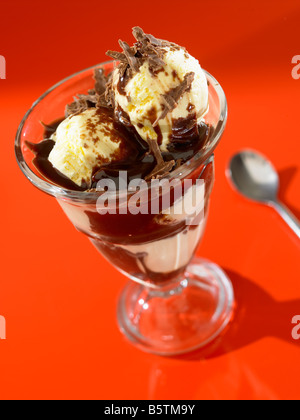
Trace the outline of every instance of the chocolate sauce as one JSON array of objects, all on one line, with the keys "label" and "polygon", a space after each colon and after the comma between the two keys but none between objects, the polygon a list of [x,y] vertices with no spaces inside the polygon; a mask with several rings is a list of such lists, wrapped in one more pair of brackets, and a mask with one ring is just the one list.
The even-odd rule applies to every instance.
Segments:
[{"label": "chocolate sauce", "polygon": [[[168,273],[158,273],[150,270],[147,266],[144,261],[148,254],[144,252],[133,253],[125,249],[120,246],[103,241],[98,241],[93,238],[93,242],[96,247],[112,264],[116,264],[116,255],[118,268],[144,281],[150,281],[161,284],[172,281],[172,279],[176,279],[185,271],[185,267],[178,269]],[[141,265],[143,269],[143,272],[141,272]]]},{"label": "chocolate sauce", "polygon": [[171,142],[184,144],[188,141],[196,141],[199,137],[199,132],[196,113],[194,112],[187,117],[183,118],[172,119],[172,133]]},{"label": "chocolate sauce", "polygon": [[132,127],[132,125],[130,121],[130,119],[127,113],[118,105],[115,109],[115,116],[117,120],[118,121],[122,124],[126,126],[127,127]]},{"label": "chocolate sauce", "polygon": [[83,183],[82,187],[80,187],[53,167],[51,163],[48,159],[50,153],[54,146],[55,142],[49,138],[56,130],[58,126],[64,119],[63,117],[62,119],[56,120],[52,123],[48,125],[41,123],[45,127],[44,136],[44,140],[39,143],[33,143],[26,141],[26,146],[32,151],[35,156],[32,162],[33,164],[40,174],[53,183],[67,189],[78,191],[85,191],[88,187]]},{"label": "chocolate sauce", "polygon": [[[148,119],[151,123],[153,125],[155,121],[156,121],[158,116],[156,111],[155,108],[152,107],[149,111],[147,117]],[[161,129],[159,125],[156,125],[154,128],[155,133],[156,131],[157,137],[157,142],[160,146],[162,143],[163,137]]]},{"label": "chocolate sauce", "polygon": [[128,75],[126,74],[127,70],[124,74],[125,75],[120,76],[117,86],[118,91],[120,94],[121,95],[126,96],[126,91],[125,89],[129,79]]},{"label": "chocolate sauce", "polygon": [[26,141],[26,146],[36,155],[32,162],[33,164],[40,174],[53,183],[67,189],[78,191],[84,191],[87,189],[87,185],[83,183],[82,187],[80,187],[68,178],[63,175],[62,173],[55,169],[51,163],[48,159],[49,155],[55,144],[53,140],[48,139],[36,144]]},{"label": "chocolate sauce", "polygon": [[174,81],[177,80],[179,80],[179,78],[178,74],[176,70],[173,70],[172,72],[172,76]]},{"label": "chocolate sauce", "polygon": [[149,67],[149,72],[151,73],[152,77],[156,77],[159,73],[165,71],[165,70],[164,66],[160,66],[162,67],[157,67],[153,68]]},{"label": "chocolate sauce", "polygon": [[[192,126],[184,132],[185,131],[183,121],[178,121],[174,124],[177,128],[177,135],[179,131],[186,135],[186,142],[180,141],[181,139],[174,136],[171,138],[171,142],[167,145],[168,152],[163,153],[164,160],[169,160],[173,159],[176,161],[180,160],[182,164],[186,162],[192,158],[195,154],[203,148],[209,139],[211,132],[210,127],[203,122],[198,125]],[[186,121],[188,119],[181,119]]]},{"label": "chocolate sauce", "polygon": [[50,124],[44,124],[42,121],[41,123],[45,129],[43,137],[44,139],[48,139],[52,136],[51,135],[55,133],[57,129],[60,124],[64,119],[65,118],[61,118],[54,121]]},{"label": "chocolate sauce", "polygon": [[[84,179],[80,187],[53,167],[51,163],[48,159],[50,153],[55,144],[55,142],[49,138],[56,130],[63,119],[56,120],[51,124],[45,125],[44,140],[39,143],[34,143],[26,142],[27,147],[34,153],[35,157],[33,160],[34,165],[41,175],[51,182],[64,188],[76,191],[84,191],[90,188],[95,189],[98,182],[102,179],[112,179],[118,187],[119,177],[119,171],[127,171],[128,184],[132,179],[144,179],[154,170],[156,163],[154,156],[149,153],[149,146],[138,134],[134,127],[130,124],[128,115],[119,107],[115,111],[105,108],[99,108],[97,111],[101,122],[113,121],[113,130],[109,133],[113,139],[117,140],[122,138],[118,157],[112,162],[99,162],[99,165],[94,170],[92,178],[92,184],[88,186]],[[161,154],[166,162],[173,161],[183,163],[192,158],[204,145],[209,137],[209,127],[202,122],[197,126],[196,114],[192,114],[187,118],[180,118],[173,121],[173,130],[168,147],[168,151]],[[156,129],[159,145],[162,141],[162,134],[158,125]],[[151,122],[155,120],[156,116],[154,108],[149,114],[148,118]],[[96,127],[90,126],[91,136]]]}]

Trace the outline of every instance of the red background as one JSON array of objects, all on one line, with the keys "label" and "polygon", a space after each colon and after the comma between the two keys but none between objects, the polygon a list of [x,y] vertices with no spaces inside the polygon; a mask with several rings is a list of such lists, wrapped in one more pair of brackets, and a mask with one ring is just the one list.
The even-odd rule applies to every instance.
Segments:
[{"label": "red background", "polygon": [[[300,277],[299,241],[273,210],[247,201],[232,191],[225,177],[225,169],[231,154],[245,147],[254,148],[269,156],[280,173],[281,179],[280,195],[300,219],[299,126],[299,103],[300,81],[292,78],[292,57],[300,53],[299,39],[300,7],[298,0],[272,1],[170,1],[152,0],[149,5],[135,0],[104,2],[96,1],[1,1],[0,52],[7,61],[7,80],[0,80],[0,122],[1,138],[0,171],[2,192],[1,231],[0,314],[6,317],[8,339],[0,341],[0,398],[197,399],[300,398],[300,342],[292,339],[292,317],[300,314]],[[106,60],[105,50],[117,48],[118,38],[132,42],[131,29],[134,25],[142,26],[145,31],[185,46],[222,85],[227,96],[229,109],[228,127],[216,152],[216,179],[207,229],[198,254],[217,262],[227,271],[234,285],[237,299],[237,310],[233,324],[223,338],[205,351],[177,358],[164,358],[142,353],[129,344],[118,331],[115,314],[117,298],[126,280],[97,253],[84,236],[75,231],[54,200],[35,189],[18,170],[13,153],[14,136],[21,119],[34,100],[57,81],[81,69]]]}]

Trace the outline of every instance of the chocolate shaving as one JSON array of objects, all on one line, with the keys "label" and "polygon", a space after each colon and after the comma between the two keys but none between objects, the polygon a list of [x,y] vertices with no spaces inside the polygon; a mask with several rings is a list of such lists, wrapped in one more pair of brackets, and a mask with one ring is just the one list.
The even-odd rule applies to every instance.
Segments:
[{"label": "chocolate shaving", "polygon": [[112,74],[105,76],[103,69],[96,69],[94,76],[95,81],[96,79],[95,90],[95,98],[90,90],[89,92],[91,96],[87,98],[93,100],[93,104],[95,104],[97,108],[101,107],[110,108],[114,107],[114,96],[112,86]]},{"label": "chocolate shaving", "polygon": [[112,105],[111,93],[107,94],[107,86],[110,80],[110,77],[105,76],[105,71],[101,68],[99,68],[94,71],[95,88],[88,91],[88,94],[80,94],[75,97],[73,102],[67,105],[65,114],[68,116],[72,116],[77,115],[94,106],[99,107],[111,107]]},{"label": "chocolate shaving", "polygon": [[84,100],[91,103],[92,104],[96,104],[98,100],[98,96],[95,92],[94,94],[89,93],[88,95],[80,94],[77,95],[79,99]]},{"label": "chocolate shaving", "polygon": [[111,75],[108,80],[107,85],[106,83],[106,88],[104,96],[105,99],[108,107],[110,107],[114,108],[115,106],[114,93],[112,79],[112,75]]},{"label": "chocolate shaving", "polygon": [[89,90],[88,94],[78,94],[77,97],[74,97],[74,101],[66,106],[66,110],[65,112],[66,116],[73,116],[85,111],[89,108],[93,107],[97,104],[99,99],[99,95],[94,91],[96,90]]},{"label": "chocolate shaving", "polygon": [[152,179],[156,179],[164,177],[167,174],[172,170],[175,164],[174,160],[167,162],[165,162],[162,156],[160,149],[156,140],[149,139],[147,140],[149,145],[150,153],[152,153],[156,160],[156,165],[152,172],[145,177],[145,180],[148,181]]},{"label": "chocolate shaving", "polygon": [[144,32],[140,27],[136,26],[137,27],[134,27],[132,31],[133,35],[137,41],[142,42],[140,43],[144,43],[146,42],[148,38],[147,38],[145,33]]},{"label": "chocolate shaving", "polygon": [[161,95],[162,103],[164,108],[161,114],[156,120],[153,125],[153,127],[157,126],[159,120],[164,119],[168,113],[173,111],[177,105],[179,100],[185,92],[189,91],[194,80],[195,72],[190,72],[184,76],[184,80],[182,81],[180,85],[170,90],[168,93]]},{"label": "chocolate shaving", "polygon": [[182,164],[183,160],[184,159],[180,158],[176,160],[176,164],[174,168],[174,170],[178,169]]},{"label": "chocolate shaving", "polygon": [[74,116],[79,114],[83,112],[89,108],[90,107],[87,100],[84,97],[87,95],[80,95],[83,97],[79,98],[75,97],[73,102],[72,103],[67,105],[66,108],[65,113],[67,117],[70,116]]},{"label": "chocolate shaving", "polygon": [[105,92],[106,88],[106,84],[108,80],[108,79],[105,75],[105,73],[103,69],[101,68],[97,68],[99,69],[95,69],[94,73],[95,87],[95,93],[97,93],[99,95],[103,94]]},{"label": "chocolate shaving", "polygon": [[115,60],[121,61],[127,63],[127,58],[125,54],[120,52],[109,50],[106,53],[106,55],[114,59]]},{"label": "chocolate shaving", "polygon": [[153,170],[152,172],[145,177],[145,181],[148,181],[152,179],[160,179],[162,178],[172,171],[175,161],[174,160],[167,162],[163,162],[162,164],[158,164]]},{"label": "chocolate shaving", "polygon": [[108,102],[105,97],[105,93],[102,93],[104,94],[98,96],[98,99],[96,104],[96,108],[104,107],[106,108],[110,108],[111,106]]},{"label": "chocolate shaving", "polygon": [[133,35],[137,41],[142,42],[140,43],[144,44],[148,42],[155,46],[162,46],[164,41],[161,40],[154,37],[153,35],[149,34],[145,34],[143,30],[139,27],[137,26],[133,28]]},{"label": "chocolate shaving", "polygon": [[[154,37],[153,35],[149,34],[145,34],[145,35],[151,44],[155,46],[164,46],[165,44],[165,42],[161,40]],[[140,27],[139,29],[141,29]]]},{"label": "chocolate shaving", "polygon": [[48,133],[53,133],[57,130],[56,129],[53,125],[48,125],[46,124],[42,121],[40,121],[40,123]]},{"label": "chocolate shaving", "polygon": [[163,70],[165,65],[163,58],[165,51],[163,47],[170,44],[166,41],[160,40],[149,34],[145,34],[143,30],[139,27],[133,27],[133,34],[138,42],[131,48],[127,42],[119,40],[119,44],[124,52],[120,52],[109,50],[106,54],[115,60],[119,60],[118,71],[119,69],[120,78],[125,78],[124,86],[128,82],[134,73],[138,72],[143,63],[147,60],[150,72],[154,75],[158,72]]},{"label": "chocolate shaving", "polygon": [[132,47],[132,49],[126,42],[119,40],[119,44],[123,50],[126,57],[128,63],[130,67],[133,71],[138,72],[139,69],[141,64],[140,60],[136,57],[137,50],[136,47]]},{"label": "chocolate shaving", "polygon": [[140,59],[137,54],[137,50],[136,46],[130,47],[125,41],[119,40],[119,44],[123,50],[123,53],[122,53],[115,51],[108,50],[105,54],[116,60],[120,61],[120,65],[118,67],[120,71],[120,66],[122,66],[122,73],[124,74],[126,69],[129,65],[132,70],[136,72],[138,72],[139,69],[142,63]]},{"label": "chocolate shaving", "polygon": [[161,50],[157,50],[155,47],[150,44],[148,44],[148,45],[144,47],[143,54],[147,57],[149,65],[149,69],[154,75],[158,72],[163,70],[165,65],[165,64],[162,58],[163,57],[163,53]]},{"label": "chocolate shaving", "polygon": [[160,149],[156,140],[150,139],[147,140],[147,141],[149,145],[150,152],[152,153],[156,160],[158,164],[164,162]]},{"label": "chocolate shaving", "polygon": [[120,78],[124,77],[125,74],[128,68],[128,64],[126,63],[120,63],[118,67],[119,72],[120,76]]},{"label": "chocolate shaving", "polygon": [[143,30],[139,27],[133,27],[133,34],[137,41],[138,41],[137,45],[137,49],[141,55],[144,59],[148,60],[149,66],[150,71],[154,74],[164,68],[165,64],[162,58],[163,58],[164,50],[160,47],[166,46],[165,41],[160,40],[149,34],[145,34]]}]

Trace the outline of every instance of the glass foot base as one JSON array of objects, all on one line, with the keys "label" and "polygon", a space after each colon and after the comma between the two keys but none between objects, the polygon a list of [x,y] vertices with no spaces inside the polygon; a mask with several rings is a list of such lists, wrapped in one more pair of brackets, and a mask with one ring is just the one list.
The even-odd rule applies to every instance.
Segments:
[{"label": "glass foot base", "polygon": [[121,294],[118,307],[118,322],[121,330],[129,340],[142,350],[156,354],[168,356],[186,353],[200,348],[206,345],[216,338],[228,324],[232,316],[234,300],[234,295],[232,285],[225,273],[215,264],[203,259],[196,259],[187,267],[186,278],[172,288],[154,290],[133,282],[128,283]]}]

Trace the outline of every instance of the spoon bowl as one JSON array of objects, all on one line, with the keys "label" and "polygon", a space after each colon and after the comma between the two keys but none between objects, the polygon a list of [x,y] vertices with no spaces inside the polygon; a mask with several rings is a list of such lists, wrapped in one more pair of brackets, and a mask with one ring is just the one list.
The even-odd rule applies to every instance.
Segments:
[{"label": "spoon bowl", "polygon": [[253,200],[266,203],[270,201],[274,201],[277,197],[279,186],[279,177],[273,165],[262,155],[256,152],[249,150],[245,150],[233,156],[229,165],[229,176],[235,188],[246,197]]},{"label": "spoon bowl", "polygon": [[296,218],[289,210],[286,206],[279,202],[278,198],[277,198],[279,186],[279,177],[275,169],[268,159],[262,155],[254,151],[249,150],[245,150],[234,155],[230,161],[228,171],[228,177],[236,190],[249,199],[271,206],[275,209],[300,239],[300,223]]}]

